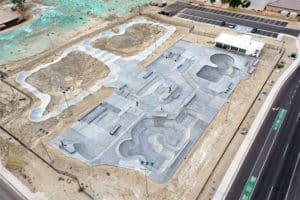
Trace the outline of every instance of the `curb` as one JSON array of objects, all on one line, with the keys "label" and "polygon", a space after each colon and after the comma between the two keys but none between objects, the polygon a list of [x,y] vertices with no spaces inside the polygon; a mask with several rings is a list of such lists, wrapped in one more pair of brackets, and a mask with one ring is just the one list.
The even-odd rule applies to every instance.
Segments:
[{"label": "curb", "polygon": [[[222,180],[217,190],[214,195],[213,200],[224,200],[226,197],[230,189],[232,184],[236,177],[255,139],[257,134],[258,134],[259,130],[263,123],[276,97],[282,86],[288,79],[298,67],[300,63],[300,57],[298,57],[290,66],[279,78],[276,82],[270,93],[252,124],[250,129],[241,146],[235,156],[227,171]],[[298,55],[300,55],[300,35],[296,40],[296,44],[298,51]]]},{"label": "curb", "polygon": [[22,199],[27,200],[46,200],[46,198],[43,193],[37,192],[38,193],[33,193],[16,177],[10,172],[1,164],[0,165],[0,179],[2,180],[19,195]]}]

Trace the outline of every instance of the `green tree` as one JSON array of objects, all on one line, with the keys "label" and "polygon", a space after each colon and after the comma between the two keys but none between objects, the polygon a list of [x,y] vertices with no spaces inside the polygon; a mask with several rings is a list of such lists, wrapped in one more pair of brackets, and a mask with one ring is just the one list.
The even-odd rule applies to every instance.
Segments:
[{"label": "green tree", "polygon": [[230,0],[229,5],[229,6],[234,8],[239,6],[241,4],[241,0]]},{"label": "green tree", "polygon": [[15,10],[20,14],[22,19],[26,18],[25,17],[25,11],[24,2],[25,4],[26,0],[10,0],[12,4],[13,3],[14,5],[13,10]]},{"label": "green tree", "polygon": [[251,4],[252,3],[248,0],[244,0],[241,5],[242,5],[243,8],[248,8]]},{"label": "green tree", "polygon": [[224,4],[227,4],[228,3],[230,7],[234,7],[233,8],[241,6],[244,7],[249,7],[251,4],[252,3],[248,0],[222,0],[220,1]]}]

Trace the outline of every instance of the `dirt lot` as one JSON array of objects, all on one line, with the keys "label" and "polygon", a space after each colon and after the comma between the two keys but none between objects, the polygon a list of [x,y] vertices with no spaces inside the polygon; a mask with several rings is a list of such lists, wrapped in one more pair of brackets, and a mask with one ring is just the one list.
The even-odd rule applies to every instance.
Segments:
[{"label": "dirt lot", "polygon": [[92,45],[95,49],[96,48],[108,51],[120,56],[125,57],[133,56],[142,51],[148,47],[152,44],[160,37],[165,33],[165,29],[159,26],[148,24],[137,24],[130,27],[126,30],[124,34],[115,36],[108,38],[102,38],[95,41]]},{"label": "dirt lot", "polygon": [[0,24],[1,24],[8,21],[13,19],[17,17],[19,15],[15,12],[14,12],[7,8],[6,9],[1,6],[1,0],[0,2],[0,16],[1,16],[0,20]]},{"label": "dirt lot", "polygon": [[7,84],[4,82],[0,82],[0,125],[5,123],[17,116],[19,112],[22,112],[28,107],[30,103],[30,99],[26,96],[11,86]]},{"label": "dirt lot", "polygon": [[27,79],[28,83],[29,83],[37,88],[42,92],[51,96],[51,100],[47,108],[46,112],[53,111],[56,107],[64,102],[64,97],[62,92],[69,88],[71,89],[66,92],[66,98],[71,99],[83,91],[89,88],[94,85],[98,81],[107,77],[110,71],[107,66],[91,56],[79,51],[74,51],[76,52],[72,52],[60,61],[40,70],[32,75]]},{"label": "dirt lot", "polygon": [[40,191],[45,193],[47,199],[52,200],[60,199],[73,200],[82,200],[89,199],[81,193],[78,193],[78,186],[76,182],[72,179],[70,177],[59,174],[58,175],[55,171],[45,164],[31,153],[21,146],[11,138],[6,135],[1,129],[0,132],[0,162],[11,172],[16,176],[17,176],[22,183],[29,187],[32,192]]}]

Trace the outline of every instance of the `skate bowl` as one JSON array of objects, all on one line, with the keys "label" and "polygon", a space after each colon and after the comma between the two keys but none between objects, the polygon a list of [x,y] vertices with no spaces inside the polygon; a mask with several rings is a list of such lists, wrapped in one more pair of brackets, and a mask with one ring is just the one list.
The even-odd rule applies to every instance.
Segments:
[{"label": "skate bowl", "polygon": [[230,75],[235,72],[234,71],[233,65],[235,61],[234,62],[234,58],[226,54],[220,53],[218,53],[211,56],[210,57],[210,61],[216,66],[214,67],[209,65],[205,65],[195,74],[199,77],[207,80],[213,82],[217,82],[221,79],[223,75]]},{"label": "skate bowl", "polygon": [[210,57],[210,61],[216,65],[219,66],[217,67],[223,70],[228,69],[228,68],[233,66],[234,62],[234,61],[233,57],[230,56],[226,54],[218,53],[219,54],[215,54],[211,56]]},{"label": "skate bowl", "polygon": [[133,127],[131,133],[132,138],[124,141],[120,144],[118,149],[121,155],[126,159],[138,159],[140,163],[142,161],[147,161],[155,163],[152,167],[158,170],[164,171],[163,166],[169,167],[172,163],[170,161],[175,159],[175,156],[180,149],[187,143],[189,138],[186,134],[187,131],[179,124],[175,120],[162,117],[155,117],[151,118],[146,118],[142,120]]},{"label": "skate bowl", "polygon": [[203,66],[196,74],[198,77],[214,82],[218,82],[221,78],[222,76],[222,72],[221,74],[219,68],[214,67],[207,65]]}]

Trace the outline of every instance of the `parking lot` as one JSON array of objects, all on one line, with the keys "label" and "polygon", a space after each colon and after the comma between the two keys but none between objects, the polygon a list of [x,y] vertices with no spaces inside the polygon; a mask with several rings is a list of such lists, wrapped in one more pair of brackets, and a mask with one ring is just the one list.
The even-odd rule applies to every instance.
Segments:
[{"label": "parking lot", "polygon": [[226,23],[220,20],[216,20],[210,19],[204,17],[200,17],[186,14],[182,13],[181,12],[178,16],[181,18],[182,18],[198,22],[208,23],[209,24],[221,26],[230,28],[234,28],[235,26],[235,24],[230,23]]},{"label": "parking lot", "polygon": [[177,2],[173,4],[172,4],[166,8],[164,10],[172,16],[182,11],[187,8],[187,9],[198,10],[203,12],[212,13],[219,15],[228,16],[234,18],[241,19],[249,21],[258,22],[260,23],[273,25],[282,27],[286,27],[288,23],[283,21],[276,20],[259,17],[242,14],[225,11],[203,7],[193,5],[184,3],[182,2]]},{"label": "parking lot", "polygon": [[283,21],[270,19],[259,17],[241,14],[214,9],[197,6],[180,2],[175,2],[177,3],[172,4],[166,8],[159,13],[169,16],[173,16],[177,14],[178,17],[193,21],[200,22],[232,28],[235,28],[235,26],[240,26],[249,27],[253,29],[249,32],[274,38],[277,38],[280,33],[286,34],[294,36],[298,36],[300,32],[299,30],[286,28],[288,23]]},{"label": "parking lot", "polygon": [[[236,25],[232,23],[224,23],[224,21],[219,20],[215,20],[202,17],[195,16],[182,13],[181,12],[178,16],[181,18],[198,22],[207,23],[209,24],[221,26],[231,28],[235,28]],[[255,33],[256,34],[264,35],[269,37],[276,38],[277,38],[279,34],[278,33],[262,30],[257,29]]]},{"label": "parking lot", "polygon": [[227,16],[239,19],[244,19],[244,20],[257,22],[267,24],[284,27],[286,27],[288,23],[287,22],[275,20],[258,17],[247,15],[230,12],[214,9],[207,8],[203,7],[193,6],[188,8],[190,9],[197,10],[205,12],[212,13],[219,15]]}]

